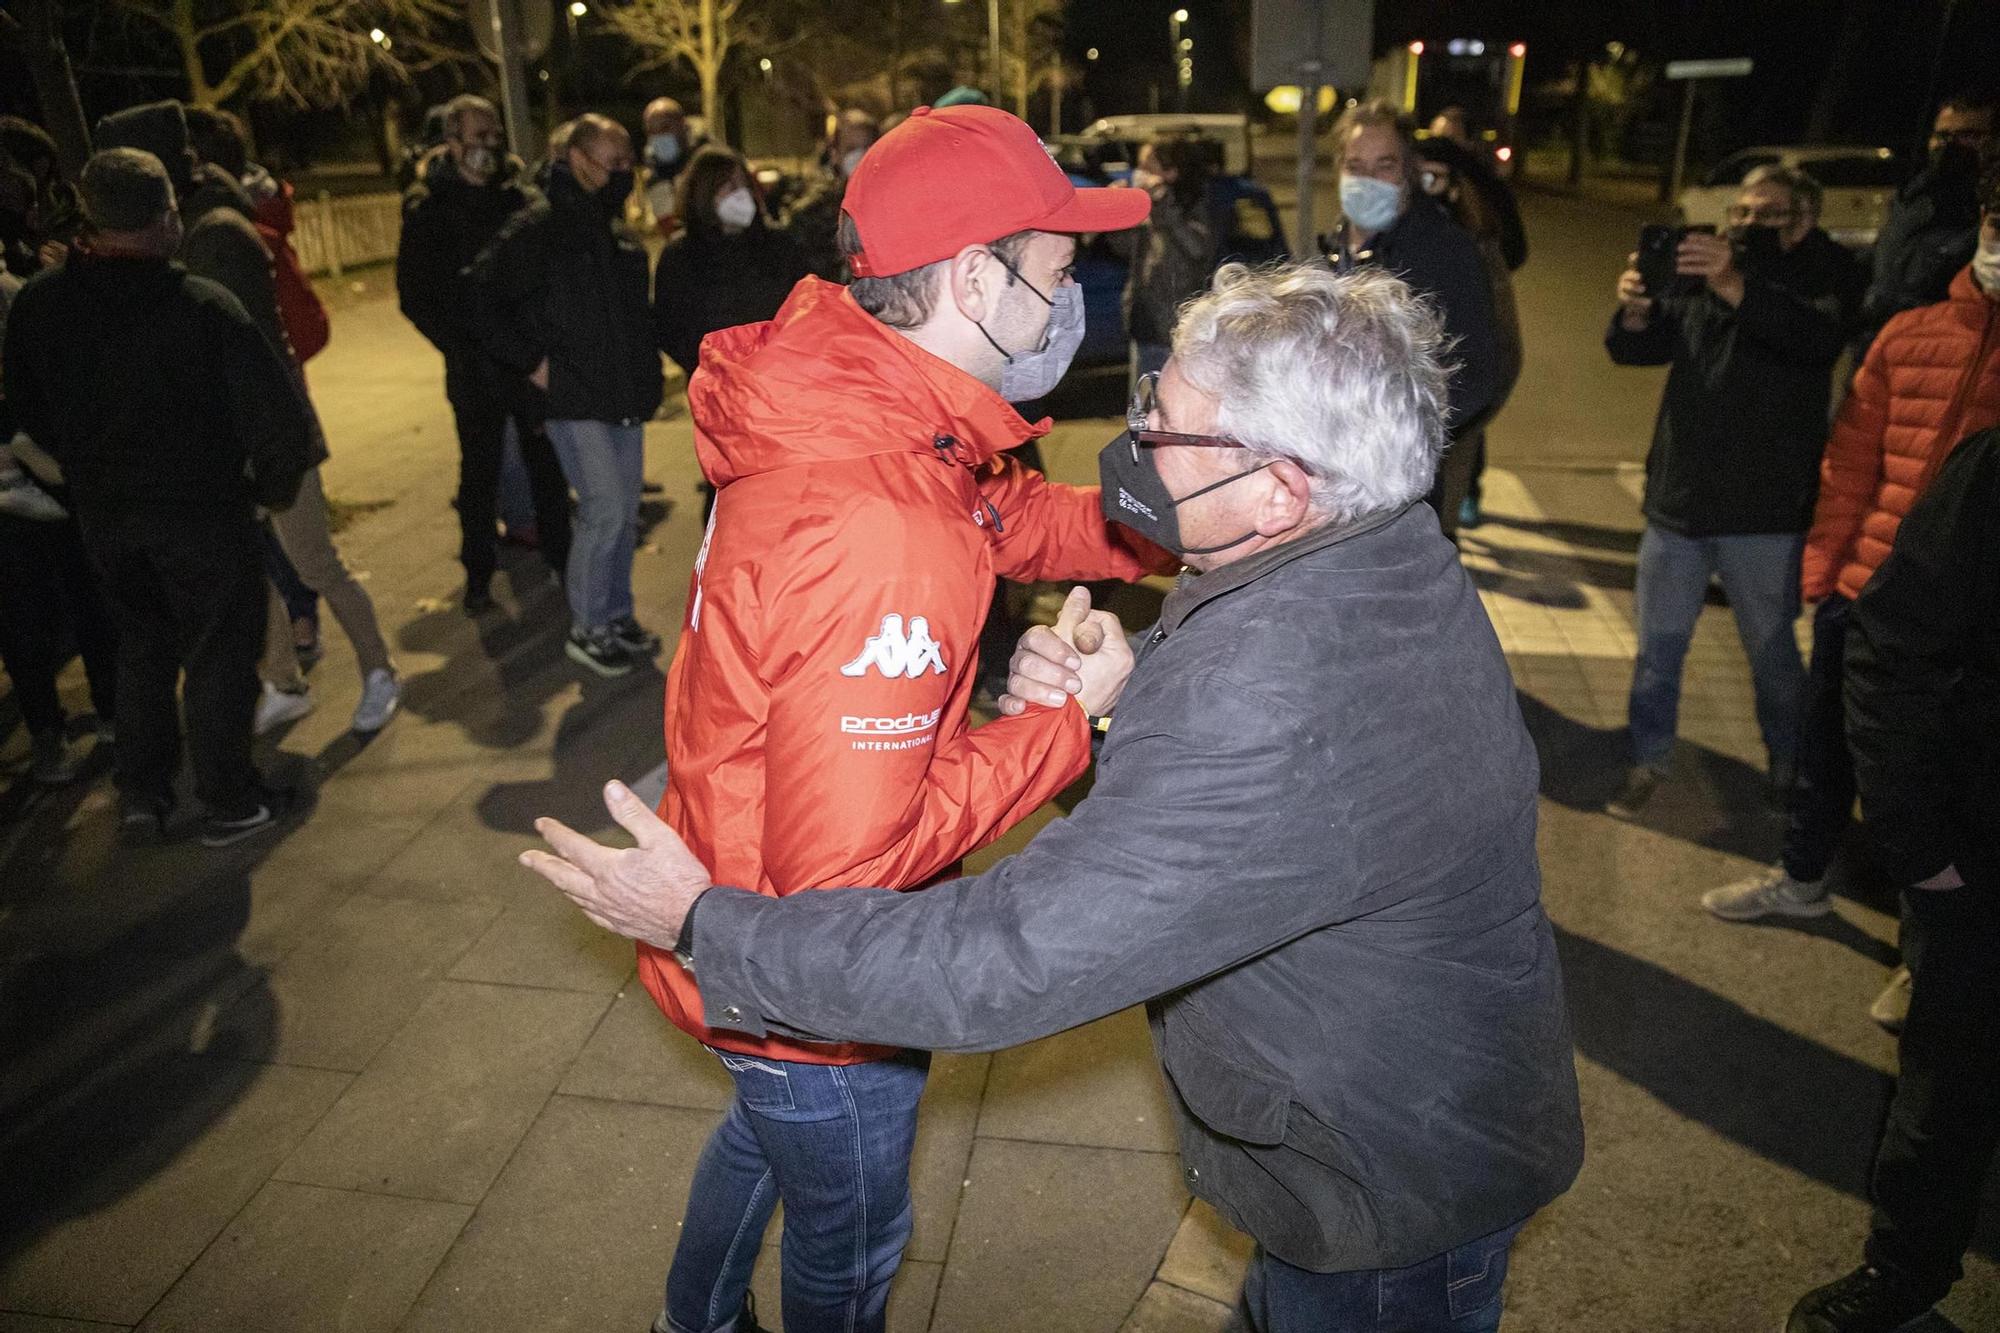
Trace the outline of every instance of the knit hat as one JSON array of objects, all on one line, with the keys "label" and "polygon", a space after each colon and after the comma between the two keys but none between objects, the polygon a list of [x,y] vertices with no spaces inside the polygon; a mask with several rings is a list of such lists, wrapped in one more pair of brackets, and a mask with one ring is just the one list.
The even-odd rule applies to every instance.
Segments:
[{"label": "knit hat", "polygon": [[162,162],[177,192],[186,193],[191,181],[194,165],[188,128],[182,104],[171,99],[125,109],[102,118],[96,126],[92,141],[100,148],[133,148],[149,153]]},{"label": "knit hat", "polygon": [[79,182],[83,210],[94,227],[103,232],[129,232],[145,230],[176,205],[174,189],[160,160],[149,152],[128,148],[115,148],[98,151],[87,162]]}]

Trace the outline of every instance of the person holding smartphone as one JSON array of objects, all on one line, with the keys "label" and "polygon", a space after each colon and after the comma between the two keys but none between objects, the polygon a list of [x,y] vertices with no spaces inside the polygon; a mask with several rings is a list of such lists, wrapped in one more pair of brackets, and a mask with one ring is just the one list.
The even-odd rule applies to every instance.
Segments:
[{"label": "person holding smartphone", "polygon": [[1636,817],[1668,770],[1676,730],[1682,666],[1712,573],[1721,576],[1753,674],[1757,715],[1774,794],[1789,791],[1796,768],[1798,721],[1806,680],[1792,625],[1800,609],[1799,576],[1803,540],[1812,517],[1828,417],[1832,369],[1851,325],[1863,278],[1857,263],[1818,226],[1822,189],[1805,173],[1773,165],[1747,176],[1723,234],[1684,233],[1675,250],[1676,283],[1667,291],[1650,291],[1635,252],[1621,278],[1605,346],[1616,365],[1671,366],[1648,460],[1637,576],[1638,655],[1629,699],[1630,769],[1607,809],[1617,817]]}]

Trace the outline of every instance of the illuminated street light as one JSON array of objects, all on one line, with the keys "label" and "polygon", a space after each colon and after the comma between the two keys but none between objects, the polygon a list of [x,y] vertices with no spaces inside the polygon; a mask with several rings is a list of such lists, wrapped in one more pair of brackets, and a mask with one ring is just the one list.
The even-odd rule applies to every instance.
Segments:
[{"label": "illuminated street light", "polygon": [[1179,45],[1182,52],[1190,52],[1193,48],[1193,42],[1191,38],[1182,38]]},{"label": "illuminated street light", "polygon": [[389,46],[390,40],[384,30],[379,27],[371,28],[369,35],[371,41],[385,48]]},{"label": "illuminated street light", "polygon": [[580,19],[588,14],[588,6],[584,0],[573,0],[568,8],[572,17]]},{"label": "illuminated street light", "polygon": [[1189,13],[1184,7],[1176,10],[1172,16],[1174,22],[1178,24],[1184,24],[1188,21]]},{"label": "illuminated street light", "polygon": [[1095,61],[1099,59],[1100,53],[1099,48],[1094,46],[1087,49],[1085,55],[1087,61]]},{"label": "illuminated street light", "polygon": [[769,57],[759,58],[758,65],[761,72],[768,75],[773,71],[773,62]]}]

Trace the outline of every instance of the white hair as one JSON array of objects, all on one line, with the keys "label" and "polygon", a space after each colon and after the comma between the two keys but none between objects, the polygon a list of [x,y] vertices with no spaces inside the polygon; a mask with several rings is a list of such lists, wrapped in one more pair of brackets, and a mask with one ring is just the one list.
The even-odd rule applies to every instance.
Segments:
[{"label": "white hair", "polygon": [[1444,449],[1448,375],[1443,327],[1431,304],[1390,273],[1373,268],[1341,276],[1319,261],[1251,268],[1231,263],[1217,271],[1211,290],[1184,306],[1173,336],[1173,355],[1181,374],[1196,388],[1219,401],[1217,430],[1259,455],[1290,459],[1313,476],[1313,506],[1341,523],[1401,507],[1427,494]]}]

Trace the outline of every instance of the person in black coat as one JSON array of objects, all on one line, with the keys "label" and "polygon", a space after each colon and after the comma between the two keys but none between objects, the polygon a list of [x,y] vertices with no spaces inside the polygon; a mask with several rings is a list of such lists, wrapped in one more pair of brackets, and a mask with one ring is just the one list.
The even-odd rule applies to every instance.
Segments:
[{"label": "person in black coat", "polygon": [[701,339],[716,330],[771,319],[807,269],[800,250],[790,237],[768,225],[743,158],[727,148],[711,145],[698,151],[680,179],[676,211],[686,224],[660,254],[654,279],[652,323],[658,347],[690,377],[698,365]]},{"label": "person in black coat", "polygon": [[1896,193],[1874,248],[1870,282],[1862,304],[1856,355],[1857,363],[1885,323],[1898,312],[1945,300],[1951,279],[1969,262],[1977,244],[1982,215],[1976,198],[1982,158],[1994,142],[1996,102],[1990,93],[1955,97],[1939,108],[1930,137],[1928,163]]},{"label": "person in black coat", "polygon": [[[1372,264],[1389,270],[1436,303],[1454,348],[1448,424],[1452,446],[1481,432],[1503,397],[1507,376],[1491,284],[1477,241],[1421,189],[1412,123],[1393,103],[1377,99],[1347,110],[1333,133],[1340,169],[1341,221],[1334,232],[1320,239],[1323,252],[1338,272]],[[1456,530],[1457,504],[1445,505],[1446,468],[1440,466],[1429,500],[1448,536]]]},{"label": "person in black coat", "polygon": [[1870,1190],[1873,1215],[1861,1267],[1799,1300],[1787,1333],[1851,1333],[1900,1327],[1922,1315],[1960,1279],[2000,1134],[2000,868],[2000,430],[1987,430],[1962,441],[1901,524],[1892,551],[1853,604],[1845,668],[1847,728],[1867,832],[1883,867],[1902,887],[1902,948],[1913,978],[1909,1012],[1899,1038],[1899,1076],[1877,1155]]},{"label": "person in black coat", "polygon": [[8,317],[4,355],[5,397],[20,426],[63,472],[90,557],[119,624],[117,780],[127,836],[155,838],[165,831],[182,748],[175,684],[185,671],[184,705],[197,794],[210,811],[203,841],[220,846],[271,826],[285,805],[285,795],[265,787],[251,761],[251,738],[266,617],[256,510],[290,506],[313,461],[313,424],[294,372],[229,291],[172,263],[182,235],[168,171],[153,154],[121,147],[94,155],[82,176],[82,197],[92,231],[63,264],[40,273],[21,290]]},{"label": "person in black coat", "polygon": [[661,641],[635,619],[630,577],[643,484],[643,427],[663,402],[664,380],[651,320],[649,255],[623,216],[635,182],[629,132],[604,116],[586,113],[558,131],[559,154],[550,166],[547,196],[515,214],[470,268],[482,345],[507,372],[544,395],[548,434],[579,503],[574,538],[565,577],[573,625],[566,651],[573,660],[605,677],[627,674],[638,657],[656,653]]},{"label": "person in black coat", "polygon": [[1793,628],[1800,602],[1800,559],[1815,503],[1828,422],[1832,375],[1859,295],[1861,271],[1847,252],[1818,227],[1821,190],[1806,174],[1773,165],[1750,173],[1731,211],[1729,235],[1690,234],[1680,243],[1674,289],[1650,293],[1635,266],[1623,273],[1605,346],[1616,365],[1671,366],[1648,460],[1637,578],[1640,647],[1628,706],[1632,766],[1608,809],[1624,818],[1637,813],[1667,768],[1675,737],[1682,665],[1712,574],[1720,574],[1752,670],[1758,721],[1767,752],[1772,800],[1791,790],[1805,677]]},{"label": "person in black coat", "polygon": [[496,567],[496,499],[509,421],[513,423],[534,504],[538,550],[559,578],[564,571],[570,540],[568,487],[543,428],[540,395],[500,368],[484,349],[472,291],[464,271],[509,221],[538,198],[519,162],[504,153],[499,114],[489,101],[468,93],[446,104],[444,144],[420,163],[417,181],[406,194],[395,278],[402,312],[445,358],[446,386],[460,443],[460,474],[456,505],[461,531],[461,560],[466,572],[465,609],[474,615],[493,607],[489,586]]}]

